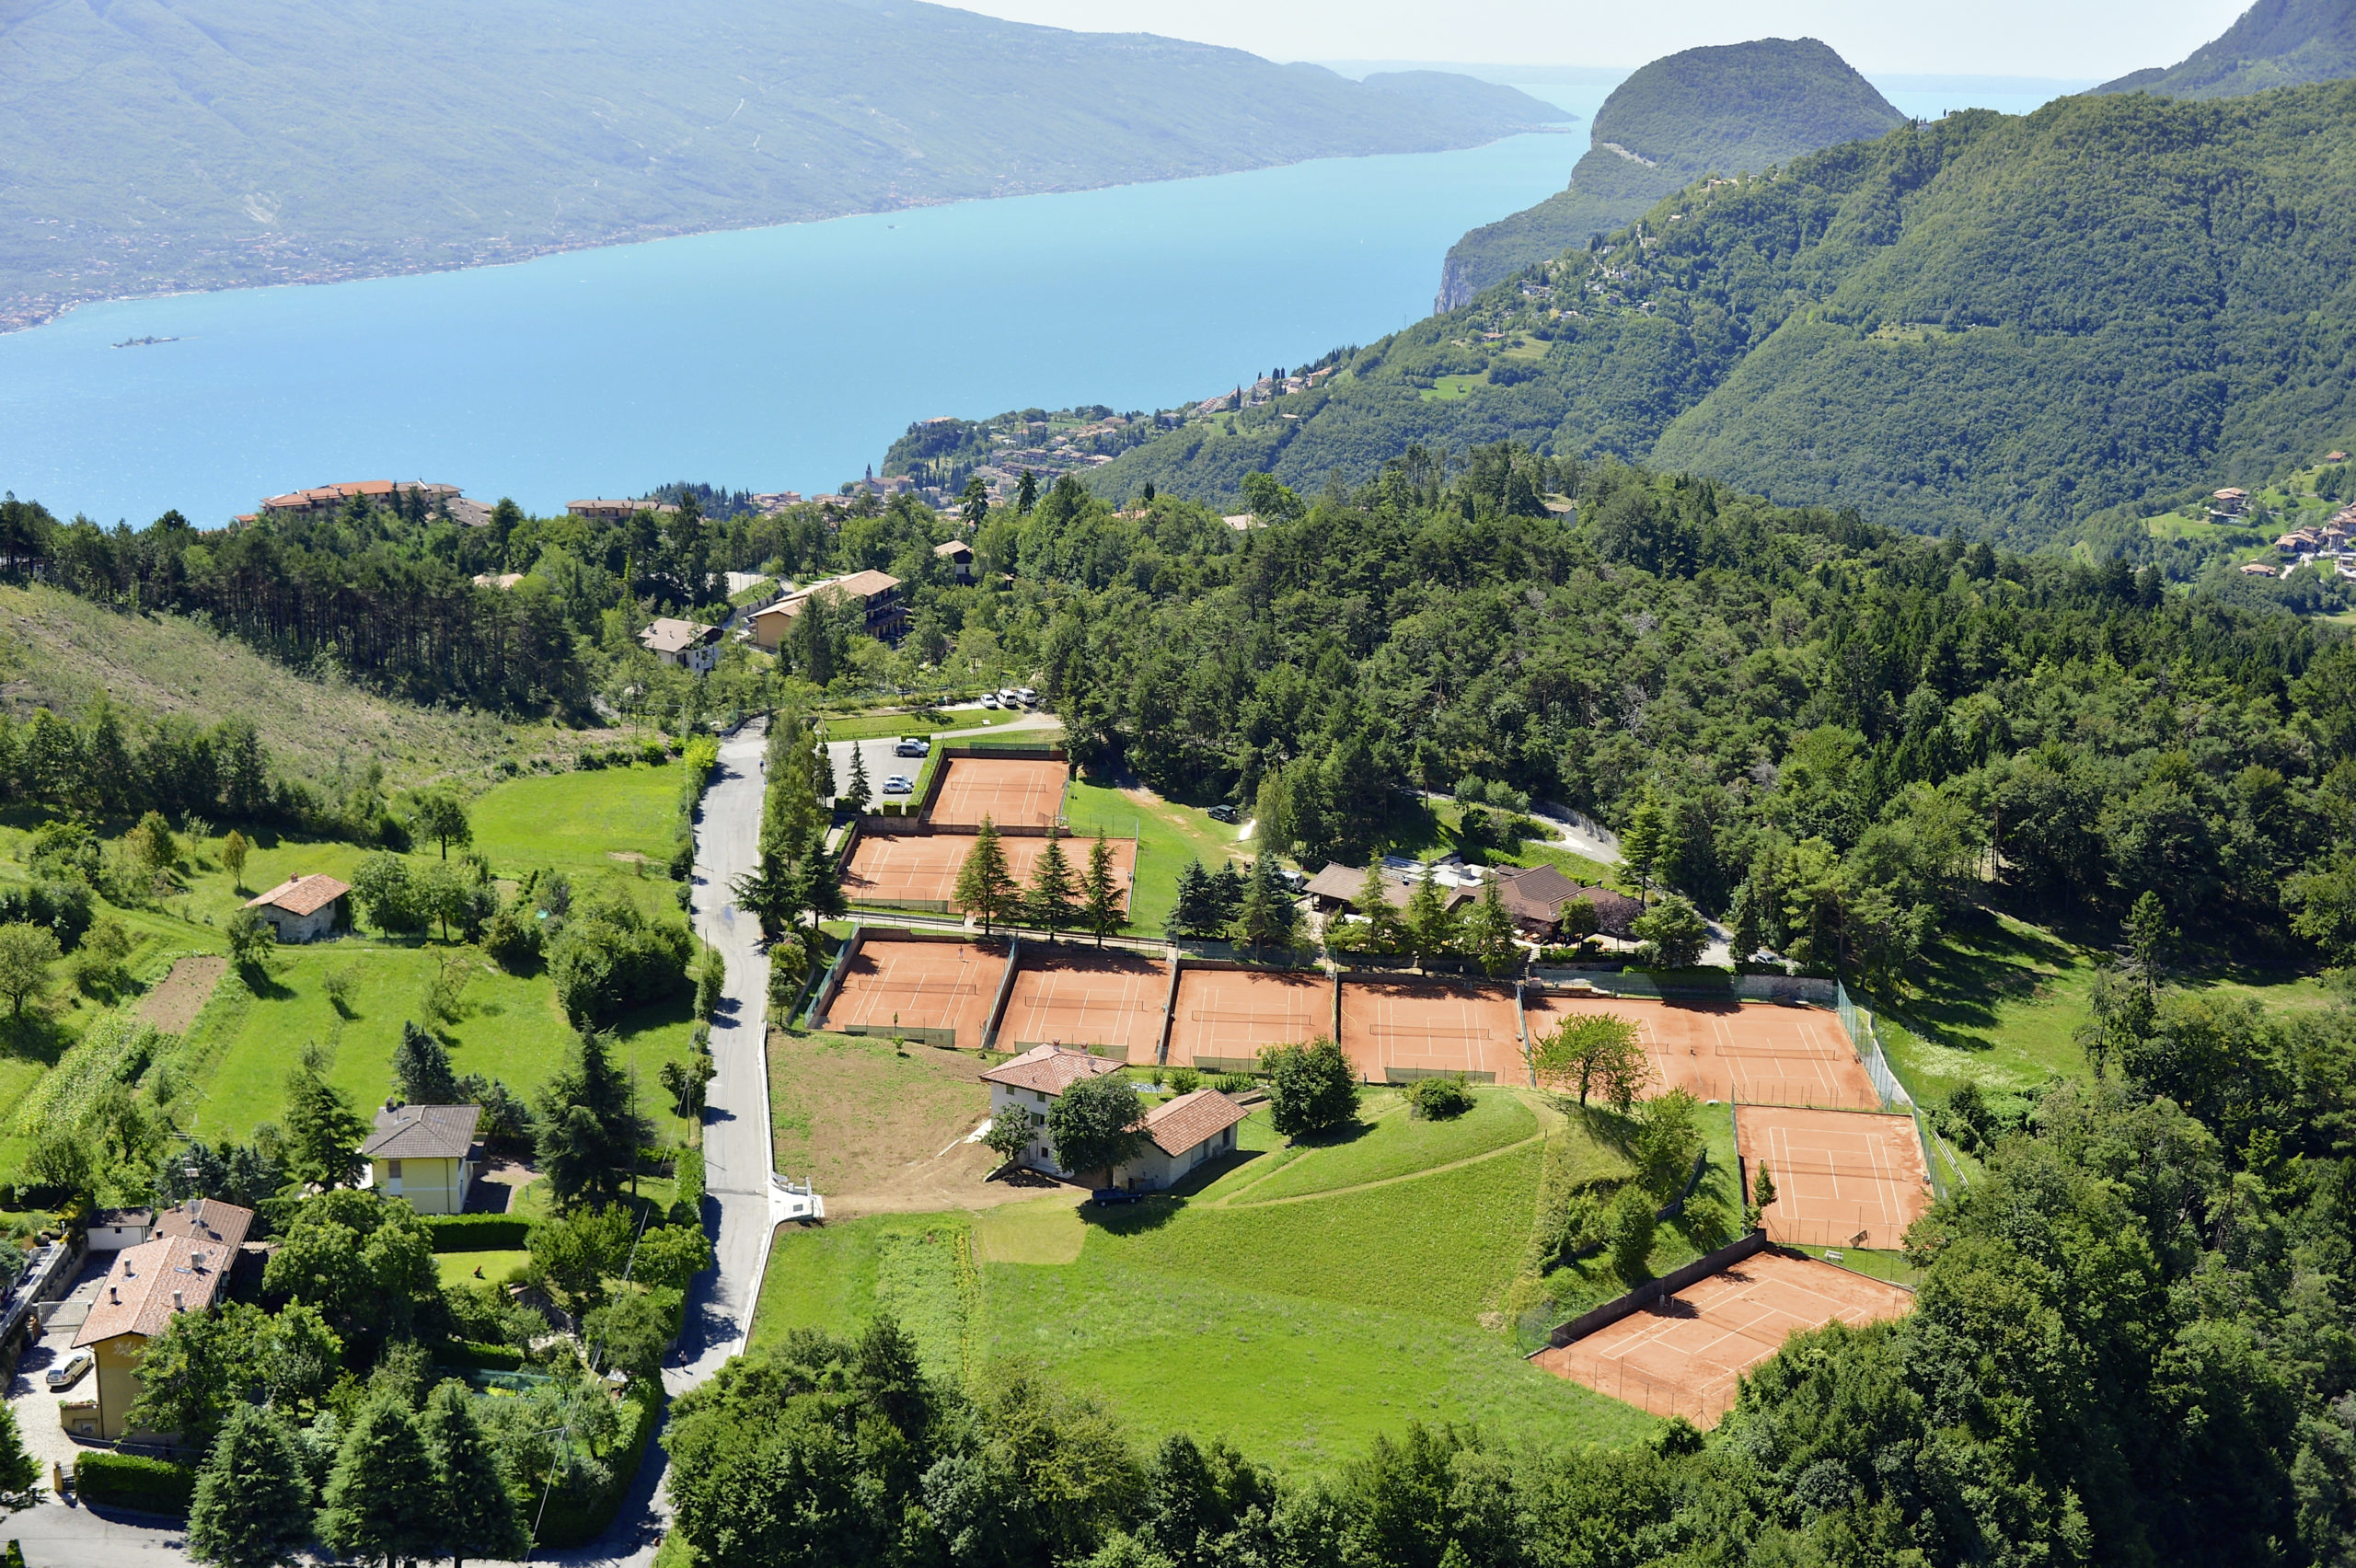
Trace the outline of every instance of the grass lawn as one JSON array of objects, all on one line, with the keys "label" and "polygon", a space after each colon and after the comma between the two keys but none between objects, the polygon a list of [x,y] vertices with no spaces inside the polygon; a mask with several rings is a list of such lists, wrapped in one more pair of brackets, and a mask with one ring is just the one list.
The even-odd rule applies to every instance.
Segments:
[{"label": "grass lawn", "polygon": [[983,709],[925,712],[915,711],[827,718],[820,721],[822,738],[833,741],[932,734],[942,731],[990,728],[1005,725],[1022,716],[1019,711]]},{"label": "grass lawn", "polygon": [[520,876],[539,867],[554,867],[574,877],[600,874],[629,864],[618,857],[643,856],[658,870],[669,862],[682,771],[676,764],[657,767],[635,764],[627,767],[523,778],[499,785],[476,800],[470,809],[476,846],[500,876]]},{"label": "grass lawn", "polygon": [[[1291,1474],[1324,1470],[1357,1454],[1376,1431],[1398,1432],[1408,1421],[1477,1421],[1497,1436],[1623,1443],[1654,1429],[1650,1417],[1528,1366],[1495,1314],[1527,1247],[1542,1155],[1539,1143],[1512,1147],[1543,1121],[1509,1093],[1495,1093],[1460,1122],[1406,1127],[1395,1096],[1381,1096],[1371,1132],[1347,1145],[1300,1152],[1276,1148],[1263,1114],[1243,1124],[1242,1151],[1178,1191],[1126,1208],[1073,1210],[1068,1196],[967,1214],[892,1215],[780,1235],[754,1323],[756,1348],[803,1324],[848,1333],[878,1310],[890,1310],[913,1332],[930,1366],[968,1373],[995,1355],[1026,1355],[1074,1388],[1103,1397],[1146,1443],[1173,1429],[1230,1436],[1245,1451]],[[1249,1205],[1222,1201],[1298,1170],[1299,1201]],[[1378,1181],[1410,1178],[1334,1191],[1338,1176]],[[1489,1158],[1431,1170],[1485,1147]]]},{"label": "grass lawn", "polygon": [[1109,836],[1138,838],[1138,847],[1128,929],[1136,933],[1159,934],[1174,903],[1177,875],[1190,859],[1214,869],[1225,859],[1248,858],[1249,847],[1237,842],[1238,826],[1213,822],[1204,810],[1161,799],[1138,799],[1114,788],[1075,780],[1066,795],[1066,812],[1075,837],[1091,836],[1101,827]]},{"label": "grass lawn", "polygon": [[503,1284],[527,1265],[531,1260],[528,1251],[518,1250],[491,1250],[488,1251],[438,1253],[434,1257],[441,1284],[445,1288],[456,1286],[469,1286],[480,1283]]},{"label": "grass lawn", "polygon": [[1469,398],[1474,387],[1486,385],[1486,376],[1485,373],[1475,375],[1450,375],[1438,378],[1434,386],[1424,391],[1421,396],[1426,401],[1452,401]]},{"label": "grass lawn", "polygon": [[[199,1095],[190,1132],[209,1139],[246,1137],[259,1121],[283,1121],[285,1080],[307,1042],[334,1043],[331,1078],[364,1115],[381,1102],[391,1089],[391,1056],[405,1021],[421,1018],[422,993],[446,958],[473,964],[460,1021],[442,1032],[457,1072],[483,1072],[526,1094],[536,1091],[569,1056],[573,1041],[545,976],[517,977],[502,973],[464,947],[396,947],[345,941],[277,951],[267,984],[244,1008],[223,1007],[226,993],[245,989],[234,976],[224,981],[213,1012],[191,1032]],[[687,997],[625,1016],[617,1030],[619,1056],[638,1079],[640,1103],[667,1136],[682,1136],[686,1125],[671,1116],[655,1076],[664,1058],[687,1055],[691,1028]],[[327,997],[326,976],[348,969],[355,984],[352,1015],[342,1018]]]},{"label": "grass lawn", "polygon": [[1386,1180],[1484,1154],[1538,1136],[1538,1119],[1511,1090],[1475,1090],[1473,1109],[1450,1121],[1423,1122],[1411,1119],[1403,1094],[1390,1090],[1370,1091],[1362,1101],[1360,1123],[1352,1134],[1308,1147],[1281,1168],[1223,1196],[1229,1205],[1244,1206]]}]

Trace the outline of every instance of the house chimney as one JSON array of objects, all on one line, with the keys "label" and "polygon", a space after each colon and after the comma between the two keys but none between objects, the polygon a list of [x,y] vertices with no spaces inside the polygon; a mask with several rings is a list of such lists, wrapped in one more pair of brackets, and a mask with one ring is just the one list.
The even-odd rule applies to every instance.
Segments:
[{"label": "house chimney", "polygon": [[177,1312],[185,1310],[183,1292],[176,1288],[171,1293],[173,1309]]},{"label": "house chimney", "polygon": [[117,1287],[110,1286],[108,1290],[110,1305],[121,1305],[119,1291]]}]

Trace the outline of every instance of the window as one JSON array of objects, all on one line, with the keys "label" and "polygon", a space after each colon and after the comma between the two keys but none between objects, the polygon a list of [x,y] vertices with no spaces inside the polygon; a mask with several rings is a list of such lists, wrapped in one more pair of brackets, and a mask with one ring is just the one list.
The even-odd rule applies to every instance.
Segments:
[{"label": "window", "polygon": [[402,1179],[403,1170],[403,1163],[401,1159],[392,1159],[387,1161],[388,1179],[397,1181]]}]

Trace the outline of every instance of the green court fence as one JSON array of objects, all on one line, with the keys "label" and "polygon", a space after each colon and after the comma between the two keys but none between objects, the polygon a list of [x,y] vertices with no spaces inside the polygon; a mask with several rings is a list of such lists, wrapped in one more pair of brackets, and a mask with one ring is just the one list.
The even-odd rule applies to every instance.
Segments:
[{"label": "green court fence", "polygon": [[1950,1196],[1957,1182],[1962,1180],[1961,1168],[1939,1156],[1943,1142],[1933,1132],[1918,1100],[1888,1060],[1869,1010],[1857,1007],[1842,984],[1835,991],[1835,1007],[1857,1055],[1871,1078],[1886,1110],[1903,1109],[1912,1119],[1934,1193],[1942,1200]]},{"label": "green court fence", "polygon": [[953,1048],[957,1044],[957,1031],[953,1028],[921,1027],[877,1023],[833,1025],[827,1032],[850,1036],[888,1038],[902,1042]]}]

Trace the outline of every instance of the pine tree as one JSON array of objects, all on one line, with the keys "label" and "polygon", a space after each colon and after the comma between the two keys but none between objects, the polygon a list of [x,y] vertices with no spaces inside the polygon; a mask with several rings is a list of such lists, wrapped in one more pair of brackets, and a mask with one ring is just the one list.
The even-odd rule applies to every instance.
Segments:
[{"label": "pine tree", "polygon": [[981,918],[986,935],[994,921],[1007,915],[1019,889],[1009,869],[1003,845],[991,819],[985,815],[956,882],[953,895],[964,911]]},{"label": "pine tree", "polygon": [[1365,951],[1380,954],[1396,952],[1403,938],[1398,910],[1390,898],[1379,859],[1370,860],[1354,903],[1357,911],[1366,923],[1363,934],[1353,936]]},{"label": "pine tree", "polygon": [[315,1043],[305,1047],[295,1071],[288,1078],[284,1137],[291,1172],[303,1181],[333,1187],[350,1179],[361,1166],[357,1149],[368,1129],[325,1075],[331,1057]]},{"label": "pine tree", "polygon": [[1463,919],[1463,941],[1467,951],[1480,963],[1484,973],[1494,976],[1507,974],[1519,963],[1520,952],[1515,940],[1517,928],[1510,914],[1504,908],[1496,882],[1485,882],[1481,896]]},{"label": "pine tree", "polygon": [[582,1202],[608,1203],[619,1195],[623,1178],[634,1165],[638,1150],[652,1137],[652,1131],[636,1108],[632,1083],[611,1055],[611,1037],[602,1032],[585,1031],[578,1036],[574,1060],[552,1077],[541,1092],[537,1108],[542,1123],[537,1136],[537,1156],[558,1205],[568,1209]]},{"label": "pine tree", "polygon": [[341,1553],[379,1560],[388,1568],[398,1559],[443,1556],[445,1520],[441,1491],[431,1457],[410,1414],[398,1398],[381,1396],[362,1410],[345,1436],[325,1490],[318,1527],[320,1539]]},{"label": "pine tree", "polygon": [[1620,841],[1622,859],[1627,869],[1639,879],[1640,903],[1648,894],[1652,873],[1664,847],[1665,831],[1659,808],[1648,793],[1637,805]]},{"label": "pine tree", "polygon": [[226,1568],[287,1568],[303,1562],[314,1526],[311,1493],[300,1447],[282,1415],[263,1407],[241,1403],[224,1426],[198,1477],[189,1519],[187,1543],[193,1558]]},{"label": "pine tree", "polygon": [[1037,478],[1032,470],[1027,468],[1022,471],[1018,484],[1017,503],[1018,515],[1029,516],[1037,503],[1039,487]]},{"label": "pine tree", "polygon": [[1198,859],[1191,859],[1178,872],[1172,908],[1165,922],[1166,933],[1172,939],[1197,937],[1217,928],[1220,923],[1208,874]]},{"label": "pine tree", "polygon": [[529,1551],[529,1536],[514,1499],[506,1488],[490,1445],[476,1418],[472,1397],[455,1384],[445,1382],[434,1389],[417,1423],[443,1490],[440,1509],[445,1528],[441,1548],[453,1558],[453,1568],[461,1568],[468,1556],[521,1560]]},{"label": "pine tree", "polygon": [[410,1104],[448,1105],[460,1102],[460,1092],[447,1050],[433,1034],[413,1021],[404,1022],[401,1039],[395,1051],[392,1065],[395,1084],[402,1099]]},{"label": "pine tree", "polygon": [[30,1493],[40,1486],[43,1467],[25,1447],[13,1407],[0,1405],[0,1497]]},{"label": "pine tree", "polygon": [[872,786],[865,766],[863,747],[855,743],[851,745],[849,777],[848,784],[837,804],[855,813],[865,813],[873,800]]},{"label": "pine tree", "polygon": [[1088,869],[1081,884],[1083,920],[1101,948],[1105,938],[1118,929],[1122,917],[1120,891],[1115,883],[1111,853],[1106,836],[1100,830],[1091,847]]},{"label": "pine tree", "polygon": [[1416,953],[1425,957],[1443,955],[1451,951],[1453,922],[1437,883],[1435,866],[1426,861],[1412,888],[1404,917],[1405,931]]},{"label": "pine tree", "polygon": [[1216,932],[1231,924],[1240,914],[1246,889],[1244,874],[1230,859],[1209,872],[1207,880],[1210,917],[1205,928],[1207,932]]},{"label": "pine tree", "polygon": [[1277,862],[1273,855],[1265,853],[1253,861],[1235,924],[1238,939],[1255,948],[1292,946],[1298,935],[1299,915],[1290,892],[1277,876]]},{"label": "pine tree", "polygon": [[1055,830],[1051,827],[1046,844],[1034,868],[1033,882],[1023,899],[1025,912],[1032,922],[1056,933],[1074,921],[1080,888]]}]

